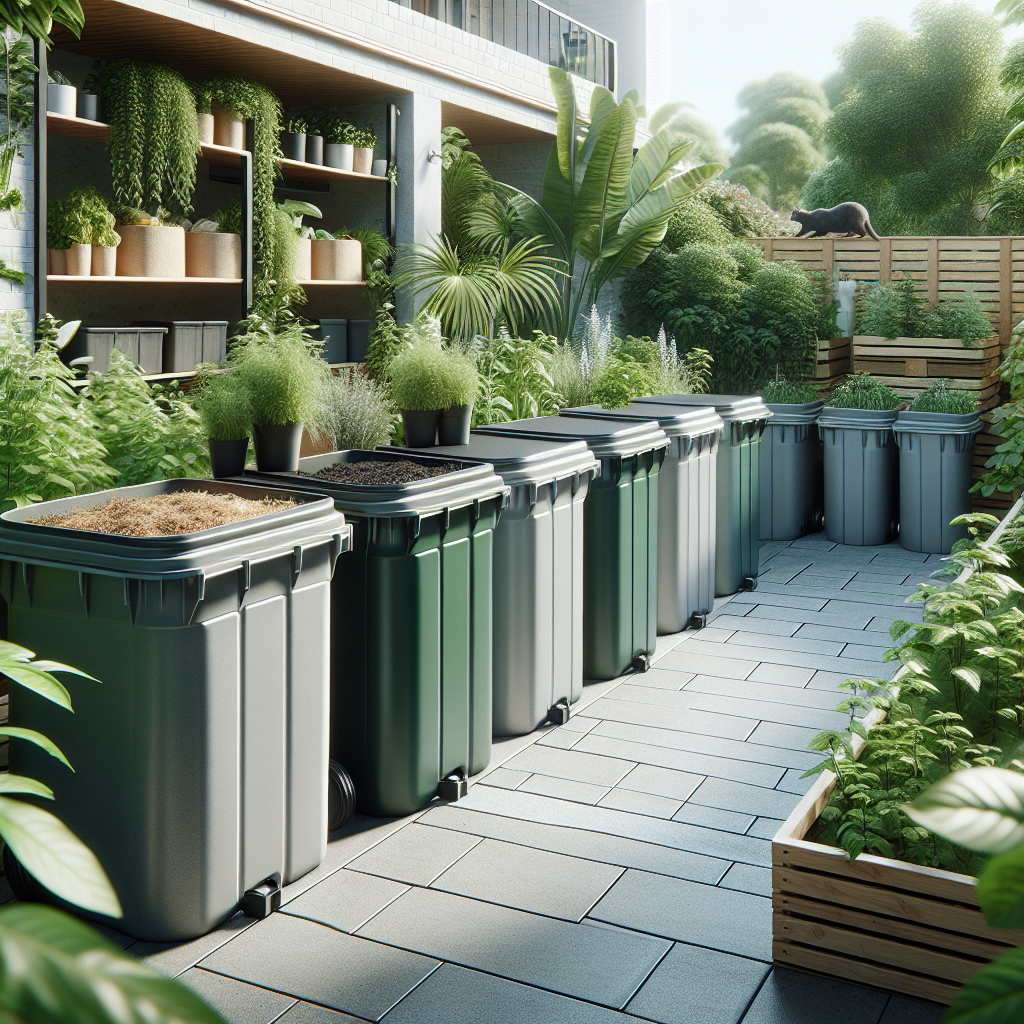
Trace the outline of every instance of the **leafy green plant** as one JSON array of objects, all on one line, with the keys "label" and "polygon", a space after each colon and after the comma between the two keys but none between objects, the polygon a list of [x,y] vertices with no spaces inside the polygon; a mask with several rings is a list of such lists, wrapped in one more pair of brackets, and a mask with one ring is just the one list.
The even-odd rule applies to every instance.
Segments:
[{"label": "leafy green plant", "polygon": [[968,291],[959,297],[940,301],[936,309],[941,326],[941,337],[949,339],[961,339],[966,347],[970,347],[973,343],[991,338],[995,332],[990,318],[976,294],[972,291]]},{"label": "leafy green plant", "polygon": [[401,410],[424,411],[465,406],[473,402],[479,389],[480,381],[473,352],[454,346],[445,346],[438,320],[421,311],[416,322],[403,330],[405,343],[390,361],[389,372],[391,397]]},{"label": "leafy green plant", "polygon": [[254,418],[249,394],[236,372],[230,370],[224,373],[212,374],[201,386],[195,405],[207,437],[215,441],[236,441],[249,436]]},{"label": "leafy green plant", "polygon": [[356,131],[355,126],[344,120],[328,120],[327,122],[318,124],[319,133],[322,134],[327,144],[344,145],[349,144],[353,145]]},{"label": "leafy green plant", "polygon": [[480,399],[474,407],[474,425],[523,419],[554,414],[558,411],[560,396],[551,376],[551,362],[558,347],[557,340],[538,331],[529,339],[515,338],[502,327],[494,339],[479,338],[477,360],[481,376]]},{"label": "leafy green plant", "polygon": [[242,212],[241,203],[237,198],[212,214],[210,219],[216,223],[220,232],[242,234]]},{"label": "leafy green plant", "polygon": [[303,217],[322,218],[322,213],[319,208],[310,203],[298,200],[285,200],[277,205],[278,211],[286,215],[290,220],[296,236],[300,238],[314,238],[314,228],[302,224]]},{"label": "leafy green plant", "polygon": [[977,411],[978,401],[971,392],[953,389],[953,381],[941,379],[935,381],[924,391],[914,399],[909,408],[913,412],[922,412],[964,415]]},{"label": "leafy green plant", "polygon": [[32,47],[27,39],[9,40],[5,34],[0,34],[4,55],[2,91],[4,104],[4,134],[0,146],[0,210],[12,210],[23,202],[23,197],[19,189],[10,189],[10,181],[15,155],[21,155],[21,146],[33,119],[34,74],[37,69],[32,61]]},{"label": "leafy green plant", "polygon": [[347,133],[355,147],[374,149],[377,142],[377,136],[374,129],[371,125],[361,126]]},{"label": "leafy green plant", "polygon": [[51,249],[57,249],[61,250],[68,249],[73,242],[68,235],[65,219],[63,204],[55,199],[49,199],[47,205],[47,247]]},{"label": "leafy green plant", "polygon": [[391,443],[396,423],[396,410],[384,387],[368,379],[363,373],[332,376],[326,385],[324,397],[326,432],[335,450],[366,449],[371,450],[379,446]]},{"label": "leafy green plant", "polygon": [[929,309],[924,296],[916,281],[908,276],[888,284],[871,285],[859,298],[859,307],[857,319],[857,333],[865,335],[892,338],[936,337],[941,327],[935,314]]},{"label": "leafy green plant", "polygon": [[84,17],[79,0],[31,0],[27,3],[20,0],[4,0],[0,5],[0,21],[18,36],[27,35],[40,38],[48,49],[52,45],[49,36],[54,22],[63,25],[78,39],[84,26]]},{"label": "leafy green plant", "polygon": [[291,134],[305,134],[311,130],[309,124],[303,117],[289,117],[285,123],[284,132]]},{"label": "leafy green plant", "polygon": [[1001,439],[986,463],[987,472],[983,478],[975,483],[971,490],[987,497],[997,492],[1011,494],[1024,486],[1024,319],[1013,328],[1009,345],[1005,351],[1000,366],[1000,376],[1010,387],[1010,400],[992,411],[992,429]]},{"label": "leafy green plant", "polygon": [[669,219],[662,245],[666,251],[677,251],[687,244],[700,243],[724,246],[733,242],[733,236],[719,216],[702,198],[702,193],[698,191],[688,196],[679,203]]},{"label": "leafy green plant", "polygon": [[71,191],[63,202],[61,210],[62,219],[60,230],[71,242],[101,246],[117,246],[120,242],[120,237],[114,230],[115,220],[107,202],[93,185]]},{"label": "leafy green plant", "polygon": [[848,375],[846,380],[835,386],[827,403],[829,407],[871,410],[887,410],[896,409],[903,401],[894,390],[866,373]]},{"label": "leafy green plant", "polygon": [[652,368],[624,354],[612,356],[604,365],[596,381],[593,392],[594,400],[607,409],[620,408],[630,403],[634,398],[656,393],[656,380]]},{"label": "leafy green plant", "polygon": [[819,393],[810,385],[792,382],[781,377],[777,377],[764,386],[761,391],[762,398],[766,404],[806,404],[819,400]]}]

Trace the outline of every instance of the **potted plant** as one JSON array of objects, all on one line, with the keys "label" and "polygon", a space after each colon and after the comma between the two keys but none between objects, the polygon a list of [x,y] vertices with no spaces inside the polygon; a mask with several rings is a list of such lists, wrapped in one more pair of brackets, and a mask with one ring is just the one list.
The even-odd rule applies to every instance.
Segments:
[{"label": "potted plant", "polygon": [[66,198],[63,204],[63,229],[72,244],[67,252],[67,273],[73,276],[115,276],[116,249],[121,239],[114,230],[115,220],[106,201],[94,187],[73,190]]},{"label": "potted plant", "polygon": [[301,117],[289,118],[281,135],[281,148],[284,159],[302,162],[306,160],[307,133],[309,129],[308,123]]},{"label": "potted plant", "polygon": [[446,358],[441,373],[441,392],[447,404],[442,408],[438,428],[438,443],[442,445],[468,445],[474,403],[479,390],[479,377],[474,356],[469,352],[456,348],[443,349]]},{"label": "potted plant", "polygon": [[77,88],[60,72],[52,69],[48,74],[46,92],[46,110],[63,116],[76,117],[76,106]]},{"label": "potted plant", "polygon": [[826,536],[834,543],[857,545],[881,545],[895,538],[898,526],[897,481],[897,453],[892,431],[902,399],[894,390],[867,374],[854,374],[835,387],[818,420],[824,444],[824,507]]},{"label": "potted plant", "polygon": [[241,204],[236,200],[225,208],[216,212],[209,218],[199,219],[186,230],[185,241],[186,276],[203,278],[236,279],[241,278]]},{"label": "potted plant", "polygon": [[371,175],[374,150],[377,140],[376,133],[371,125],[355,129],[353,136],[354,152],[353,161],[353,170],[358,173]]},{"label": "potted plant", "polygon": [[312,243],[315,233],[312,227],[303,225],[302,220],[303,216],[322,218],[322,213],[315,205],[298,200],[286,200],[278,205],[278,210],[290,219],[294,234],[294,277],[296,281],[308,281],[312,279]]},{"label": "potted plant", "polygon": [[48,258],[48,273],[55,275],[67,275],[67,253],[72,243],[66,232],[63,204],[52,198],[47,204],[47,236]]},{"label": "potted plant", "polygon": [[310,164],[321,165],[324,163],[324,138],[312,125],[308,131],[306,136],[305,157],[305,162]]},{"label": "potted plant", "polygon": [[966,524],[952,525],[953,521],[971,511],[970,488],[973,482],[973,452],[975,435],[982,429],[976,397],[969,392],[954,389],[952,380],[938,380],[915,398],[908,410],[899,411],[893,430],[899,451],[900,483],[900,543],[907,550],[948,554],[956,541],[967,537]]},{"label": "potted plant", "polygon": [[185,232],[183,225],[171,223],[164,210],[164,219],[160,215],[152,216],[141,210],[119,207],[117,211],[117,231],[121,238],[116,268],[117,276],[177,279],[186,277]]},{"label": "potted plant", "polygon": [[345,171],[353,171],[355,126],[345,121],[334,121],[324,129],[325,147],[325,165]]},{"label": "potted plant", "polygon": [[321,419],[325,375],[330,373],[325,363],[314,354],[304,342],[300,328],[290,328],[268,338],[251,340],[236,347],[233,363],[241,385],[245,390],[253,413],[253,435],[258,469],[263,472],[297,472],[304,424],[317,429]]},{"label": "potted plant", "polygon": [[201,145],[212,145],[214,141],[215,124],[212,112],[212,103],[210,95],[200,90],[196,90],[196,103],[197,109],[196,116],[199,138]]},{"label": "potted plant", "polygon": [[473,404],[479,385],[479,380],[472,356],[449,348],[445,348],[434,338],[420,338],[398,353],[390,364],[391,396],[402,415],[405,431],[405,443],[411,447],[430,447],[437,443],[446,444],[467,444]]},{"label": "potted plant", "polygon": [[215,479],[239,476],[244,472],[253,417],[249,391],[235,370],[213,375],[202,387],[196,404],[209,444],[212,474]]},{"label": "potted plant", "polygon": [[343,232],[333,235],[326,231],[318,230],[311,242],[311,280],[320,280],[356,282],[362,281],[362,247],[360,241]]}]

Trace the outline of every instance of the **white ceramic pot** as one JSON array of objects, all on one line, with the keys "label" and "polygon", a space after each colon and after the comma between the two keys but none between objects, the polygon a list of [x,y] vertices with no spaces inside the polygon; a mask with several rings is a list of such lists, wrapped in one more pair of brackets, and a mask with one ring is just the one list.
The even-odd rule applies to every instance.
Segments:
[{"label": "white ceramic pot", "polygon": [[353,170],[358,173],[366,174],[370,174],[372,170],[372,166],[374,149],[365,147],[354,147]]},{"label": "white ceramic pot", "polygon": [[353,171],[354,148],[352,144],[326,144],[324,161],[327,166],[346,171]]},{"label": "white ceramic pot", "polygon": [[83,277],[91,276],[92,246],[88,244],[73,243],[66,251],[66,275]]},{"label": "white ceramic pot", "polygon": [[62,85],[47,83],[46,90],[46,107],[47,111],[66,116],[75,117],[77,108],[77,88],[70,85]]},{"label": "white ceramic pot", "polygon": [[212,108],[214,123],[214,144],[234,149],[243,149],[245,145],[245,124],[238,114],[224,107],[219,102],[213,101]]},{"label": "white ceramic pot", "polygon": [[356,282],[362,281],[362,247],[360,241],[353,239],[312,239],[311,244],[311,280],[320,280]]},{"label": "white ceramic pot", "polygon": [[186,277],[237,279],[241,277],[241,236],[233,233],[192,231],[185,234]]},{"label": "white ceramic pot", "polygon": [[64,275],[67,273],[66,264],[67,249],[48,249],[48,273],[52,275]]},{"label": "white ceramic pot", "polygon": [[388,164],[386,159],[378,159],[373,161],[372,168],[372,172],[374,176],[385,177],[387,173]]},{"label": "white ceramic pot", "polygon": [[312,281],[312,240],[308,238],[299,238],[297,241],[294,273],[296,281]]},{"label": "white ceramic pot", "polygon": [[212,113],[197,113],[197,122],[201,144],[214,144],[215,128],[215,120]]},{"label": "white ceramic pot", "polygon": [[93,245],[91,259],[91,277],[112,277],[116,275],[116,259],[117,247]]},{"label": "white ceramic pot", "polygon": [[185,242],[185,231],[181,226],[159,225],[121,225],[116,228],[122,239],[116,263],[116,276],[135,277],[151,277],[178,279],[186,277]]}]

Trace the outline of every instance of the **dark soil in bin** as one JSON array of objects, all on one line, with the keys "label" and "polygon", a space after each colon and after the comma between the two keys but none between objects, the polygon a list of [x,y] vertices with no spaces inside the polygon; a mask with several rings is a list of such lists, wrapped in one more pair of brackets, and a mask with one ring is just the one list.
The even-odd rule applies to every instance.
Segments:
[{"label": "dark soil in bin", "polygon": [[438,465],[427,465],[412,460],[400,459],[381,459],[372,458],[350,463],[341,463],[324,468],[314,474],[301,474],[314,478],[344,483],[370,486],[402,484],[443,475],[447,473],[458,471],[462,467],[455,463],[446,463]]},{"label": "dark soil in bin", "polygon": [[267,498],[255,500],[228,493],[211,493],[203,491],[182,491],[140,498],[112,498],[101,505],[25,520],[32,524],[131,537],[178,536],[278,512],[297,505],[295,501],[288,499]]}]

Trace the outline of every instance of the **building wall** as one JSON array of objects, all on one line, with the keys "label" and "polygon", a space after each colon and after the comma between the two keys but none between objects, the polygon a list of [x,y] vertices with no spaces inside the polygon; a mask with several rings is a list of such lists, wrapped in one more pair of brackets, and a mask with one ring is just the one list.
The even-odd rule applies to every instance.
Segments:
[{"label": "building wall", "polygon": [[[25,145],[22,151],[24,156],[15,158],[10,186],[20,190],[24,198],[23,204],[17,210],[0,212],[0,257],[8,268],[25,271],[30,274],[34,272],[33,223],[33,154],[31,145]],[[32,303],[32,276],[23,285],[0,277],[0,312],[24,311],[29,318],[33,318]]]}]

